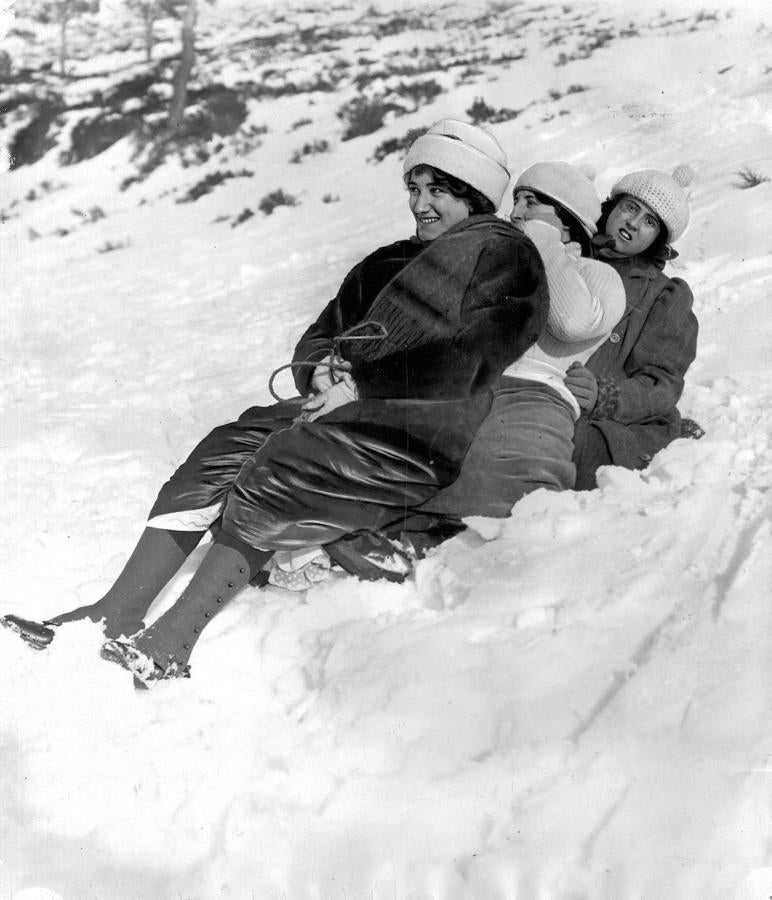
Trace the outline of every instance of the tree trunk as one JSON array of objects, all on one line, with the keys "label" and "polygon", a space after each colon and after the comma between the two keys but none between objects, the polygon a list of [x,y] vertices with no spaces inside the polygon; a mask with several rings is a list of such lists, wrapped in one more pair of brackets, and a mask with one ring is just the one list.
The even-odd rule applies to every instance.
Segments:
[{"label": "tree trunk", "polygon": [[154,13],[151,11],[146,14],[144,22],[144,34],[145,42],[146,62],[149,63],[152,61],[152,51],[154,44]]},{"label": "tree trunk", "polygon": [[195,62],[195,32],[197,16],[197,0],[187,0],[181,19],[181,39],[182,43],[180,60],[175,77],[168,124],[170,135],[179,129],[183,121],[186,102],[188,82]]},{"label": "tree trunk", "polygon": [[63,78],[66,73],[67,47],[67,25],[70,11],[68,2],[62,2],[60,8],[60,33],[59,64],[60,74]]}]

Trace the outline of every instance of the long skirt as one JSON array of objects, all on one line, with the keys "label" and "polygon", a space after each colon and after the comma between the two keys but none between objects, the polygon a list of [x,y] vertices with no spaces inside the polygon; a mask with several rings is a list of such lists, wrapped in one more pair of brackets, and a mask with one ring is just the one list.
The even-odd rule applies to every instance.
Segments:
[{"label": "long skirt", "polygon": [[574,487],[575,469],[572,459],[575,418],[566,400],[545,384],[504,376],[494,392],[492,408],[476,433],[457,479],[421,507],[421,511],[459,516],[508,517],[515,503],[527,494],[540,488],[555,491],[570,489]]},{"label": "long skirt", "polygon": [[[218,427],[201,441],[161,490],[148,518],[151,526],[189,530],[204,529],[220,517],[223,530],[262,550],[288,550],[329,543],[355,531],[376,531],[400,520],[450,482],[456,473],[419,443],[416,447],[379,437],[378,429],[344,421],[331,421],[335,413],[313,422],[297,421],[301,399],[246,410],[236,422]],[[450,414],[451,432],[460,433]],[[338,419],[346,419],[346,408],[342,406]]]}]

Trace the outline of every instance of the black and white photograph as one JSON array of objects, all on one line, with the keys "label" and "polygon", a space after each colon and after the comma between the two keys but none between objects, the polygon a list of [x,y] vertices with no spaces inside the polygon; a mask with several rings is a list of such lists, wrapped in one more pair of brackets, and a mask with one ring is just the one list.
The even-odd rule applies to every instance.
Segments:
[{"label": "black and white photograph", "polygon": [[0,0],[0,630],[0,900],[772,900],[772,378],[772,16],[758,0]]}]

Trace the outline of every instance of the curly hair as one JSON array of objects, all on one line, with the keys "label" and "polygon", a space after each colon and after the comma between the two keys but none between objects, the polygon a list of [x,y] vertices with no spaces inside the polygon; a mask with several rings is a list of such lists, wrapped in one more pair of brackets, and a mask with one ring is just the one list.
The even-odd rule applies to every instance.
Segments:
[{"label": "curly hair", "polygon": [[405,185],[416,172],[423,171],[431,173],[432,179],[435,184],[446,189],[454,197],[466,201],[470,209],[470,214],[492,214],[496,211],[494,204],[478,190],[462,180],[435,167],[424,164],[420,164],[412,168],[404,177]]},{"label": "curly hair", "polygon": [[[669,238],[666,226],[660,222],[660,231],[657,237],[647,249],[639,255],[657,261],[666,261],[673,258],[677,255],[669,245]],[[601,215],[597,223],[598,235],[604,235],[609,215],[625,195],[621,195],[612,198],[610,197],[601,203]]]}]

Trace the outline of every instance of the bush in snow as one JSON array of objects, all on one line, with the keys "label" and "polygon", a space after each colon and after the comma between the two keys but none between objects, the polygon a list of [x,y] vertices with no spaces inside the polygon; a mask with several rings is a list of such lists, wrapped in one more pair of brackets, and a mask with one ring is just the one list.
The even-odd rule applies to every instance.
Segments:
[{"label": "bush in snow", "polygon": [[748,189],[757,186],[762,183],[770,181],[770,178],[752,170],[747,166],[736,173],[740,180],[735,185],[742,189]]},{"label": "bush in snow", "polygon": [[383,126],[386,116],[389,112],[402,111],[393,104],[385,102],[382,97],[369,98],[362,96],[357,96],[339,108],[337,115],[345,124],[342,140],[346,141],[375,132]]},{"label": "bush in snow", "polygon": [[83,223],[86,224],[97,222],[101,219],[106,218],[106,214],[100,206],[94,206],[87,210],[81,210],[77,208],[72,208],[72,213],[77,216],[83,219]]},{"label": "bush in snow", "polygon": [[371,159],[376,162],[380,162],[391,154],[400,151],[406,151],[416,138],[425,132],[426,128],[414,128],[408,130],[404,136],[399,138],[389,138],[377,146]]},{"label": "bush in snow", "polygon": [[298,205],[297,199],[280,188],[270,193],[263,197],[258,205],[258,209],[267,215],[272,214],[273,210],[278,207],[283,205],[288,206],[294,206]]},{"label": "bush in snow", "polygon": [[42,99],[31,107],[32,117],[25,125],[16,132],[10,142],[9,150],[10,156],[10,168],[14,169],[23,165],[35,163],[39,160],[52,148],[56,145],[56,137],[52,134],[54,126],[65,109],[61,97],[51,96]]},{"label": "bush in snow", "polygon": [[422,105],[430,102],[445,90],[433,79],[428,80],[409,82],[402,81],[394,90],[395,93],[412,101],[414,110],[419,108]]},{"label": "bush in snow", "polygon": [[96,249],[98,253],[102,254],[122,249],[131,245],[131,241],[127,239],[124,241],[108,241]]},{"label": "bush in snow", "polygon": [[327,140],[323,139],[321,140],[315,140],[311,143],[307,143],[301,148],[293,152],[290,158],[290,163],[296,164],[300,163],[305,156],[328,152],[331,146]]},{"label": "bush in snow", "polygon": [[466,113],[474,124],[479,125],[485,123],[497,123],[513,119],[519,115],[520,111],[508,108],[504,108],[496,109],[487,105],[481,97],[476,98],[471,107],[466,110]]},{"label": "bush in snow", "polygon": [[190,188],[182,197],[178,198],[175,202],[179,204],[193,202],[212,191],[217,186],[232,178],[245,177],[250,177],[255,173],[245,169],[238,172],[226,171],[210,173]]},{"label": "bush in snow", "polygon": [[245,208],[234,220],[231,225],[232,229],[236,227],[245,221],[254,216],[254,212],[248,208]]}]

